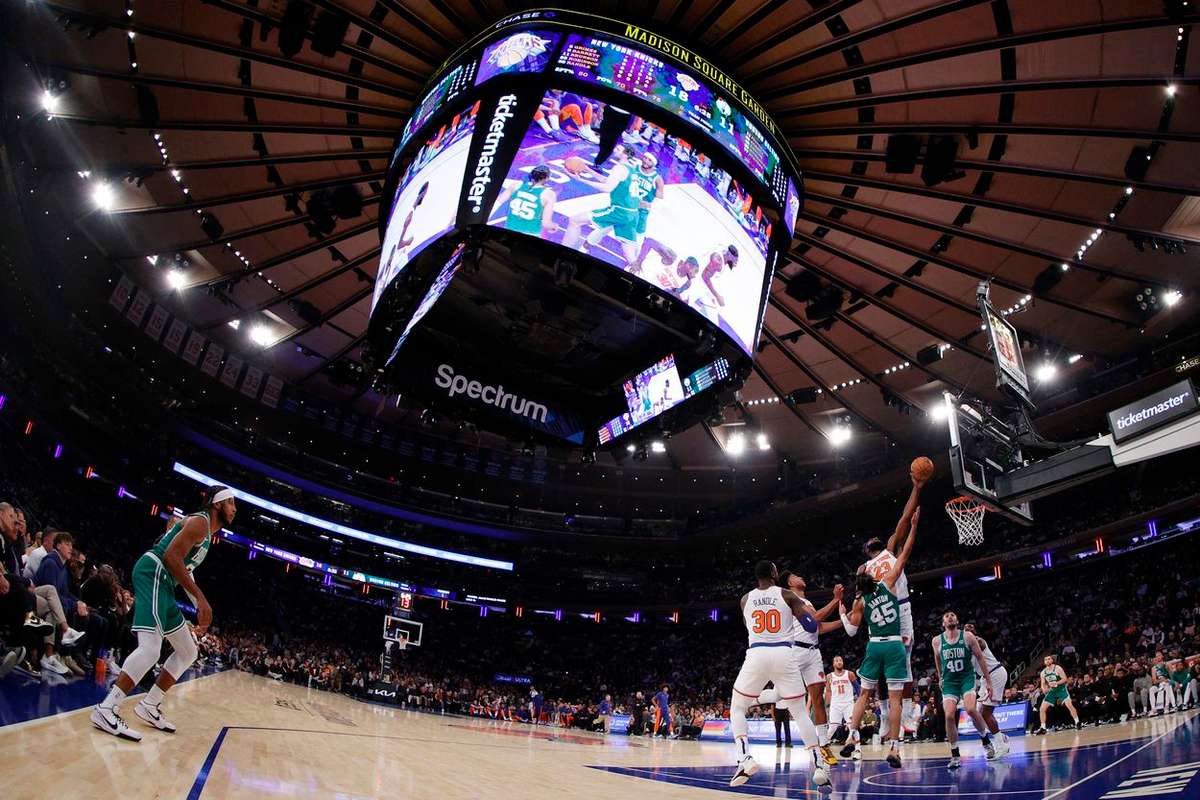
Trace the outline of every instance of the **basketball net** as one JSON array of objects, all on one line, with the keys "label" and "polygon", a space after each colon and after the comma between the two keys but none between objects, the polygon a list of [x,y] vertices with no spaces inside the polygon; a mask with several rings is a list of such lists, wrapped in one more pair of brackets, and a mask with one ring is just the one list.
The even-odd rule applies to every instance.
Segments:
[{"label": "basketball net", "polygon": [[406,632],[397,632],[397,638],[394,640],[397,650],[404,651],[407,649],[409,639]]},{"label": "basketball net", "polygon": [[971,497],[965,496],[960,496],[948,501],[945,505],[946,512],[956,526],[958,532],[959,544],[967,546],[975,546],[980,545],[984,542],[983,529],[983,523],[987,508],[985,504]]}]

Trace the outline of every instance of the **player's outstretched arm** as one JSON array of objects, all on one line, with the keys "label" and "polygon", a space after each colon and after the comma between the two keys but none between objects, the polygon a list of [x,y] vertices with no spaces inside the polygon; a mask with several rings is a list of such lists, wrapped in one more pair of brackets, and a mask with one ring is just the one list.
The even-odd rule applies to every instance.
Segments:
[{"label": "player's outstretched arm", "polygon": [[909,531],[911,518],[919,506],[919,496],[922,489],[928,479],[919,480],[913,475],[911,492],[893,534],[889,538],[887,544],[888,549],[893,553],[897,552],[897,548],[902,547]]},{"label": "player's outstretched arm", "polygon": [[808,606],[805,601],[789,589],[782,589],[781,594],[783,598],[788,604],[794,616],[798,618],[804,616],[812,616]]},{"label": "player's outstretched arm", "polygon": [[903,573],[911,554],[916,537],[916,532],[920,516],[920,508],[918,507],[911,517],[909,533],[905,538],[904,544],[899,553],[893,566],[885,576],[884,581],[889,588],[893,588],[898,577]]},{"label": "player's outstretched arm", "polygon": [[825,621],[834,611],[841,604],[843,592],[843,588],[842,584],[837,584],[834,588],[833,593],[833,597],[827,605],[818,610],[811,612],[812,617],[819,622]]},{"label": "player's outstretched arm", "polygon": [[848,636],[855,636],[862,621],[863,607],[863,602],[861,596],[854,601],[851,611],[847,614],[843,605],[839,607],[840,620]]}]

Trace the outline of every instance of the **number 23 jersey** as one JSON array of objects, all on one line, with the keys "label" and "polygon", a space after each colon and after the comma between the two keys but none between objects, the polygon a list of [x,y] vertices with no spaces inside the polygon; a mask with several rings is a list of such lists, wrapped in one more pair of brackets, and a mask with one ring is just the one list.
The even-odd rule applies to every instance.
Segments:
[{"label": "number 23 jersey", "polygon": [[791,644],[793,628],[793,615],[790,607],[783,597],[781,587],[772,586],[765,589],[753,589],[747,594],[743,610],[744,619],[749,635],[749,645],[776,643]]}]

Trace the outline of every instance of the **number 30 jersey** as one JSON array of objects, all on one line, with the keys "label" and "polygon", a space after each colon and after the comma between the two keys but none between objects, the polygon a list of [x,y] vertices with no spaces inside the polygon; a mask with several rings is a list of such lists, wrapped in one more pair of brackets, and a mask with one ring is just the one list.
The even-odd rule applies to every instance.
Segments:
[{"label": "number 30 jersey", "polygon": [[900,636],[901,630],[898,599],[894,593],[890,591],[884,582],[879,581],[872,592],[863,595],[864,613],[868,623],[868,632],[870,637],[893,636]]},{"label": "number 30 jersey", "polygon": [[772,586],[766,589],[753,589],[746,596],[746,600],[743,610],[744,621],[748,630],[750,646],[775,643],[790,644],[792,640],[793,622],[793,615],[788,603],[783,599],[781,587]]}]

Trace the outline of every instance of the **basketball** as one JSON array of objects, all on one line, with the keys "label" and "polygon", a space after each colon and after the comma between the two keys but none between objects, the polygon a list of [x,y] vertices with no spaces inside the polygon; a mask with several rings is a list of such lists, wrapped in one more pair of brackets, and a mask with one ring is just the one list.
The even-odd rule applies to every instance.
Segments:
[{"label": "basketball", "polygon": [[914,479],[925,481],[929,479],[933,475],[935,470],[933,462],[927,456],[922,456],[913,460],[910,466],[910,473]]},{"label": "basketball", "polygon": [[579,175],[588,170],[588,163],[584,158],[577,156],[569,156],[564,160],[563,165],[565,170],[572,175]]}]

